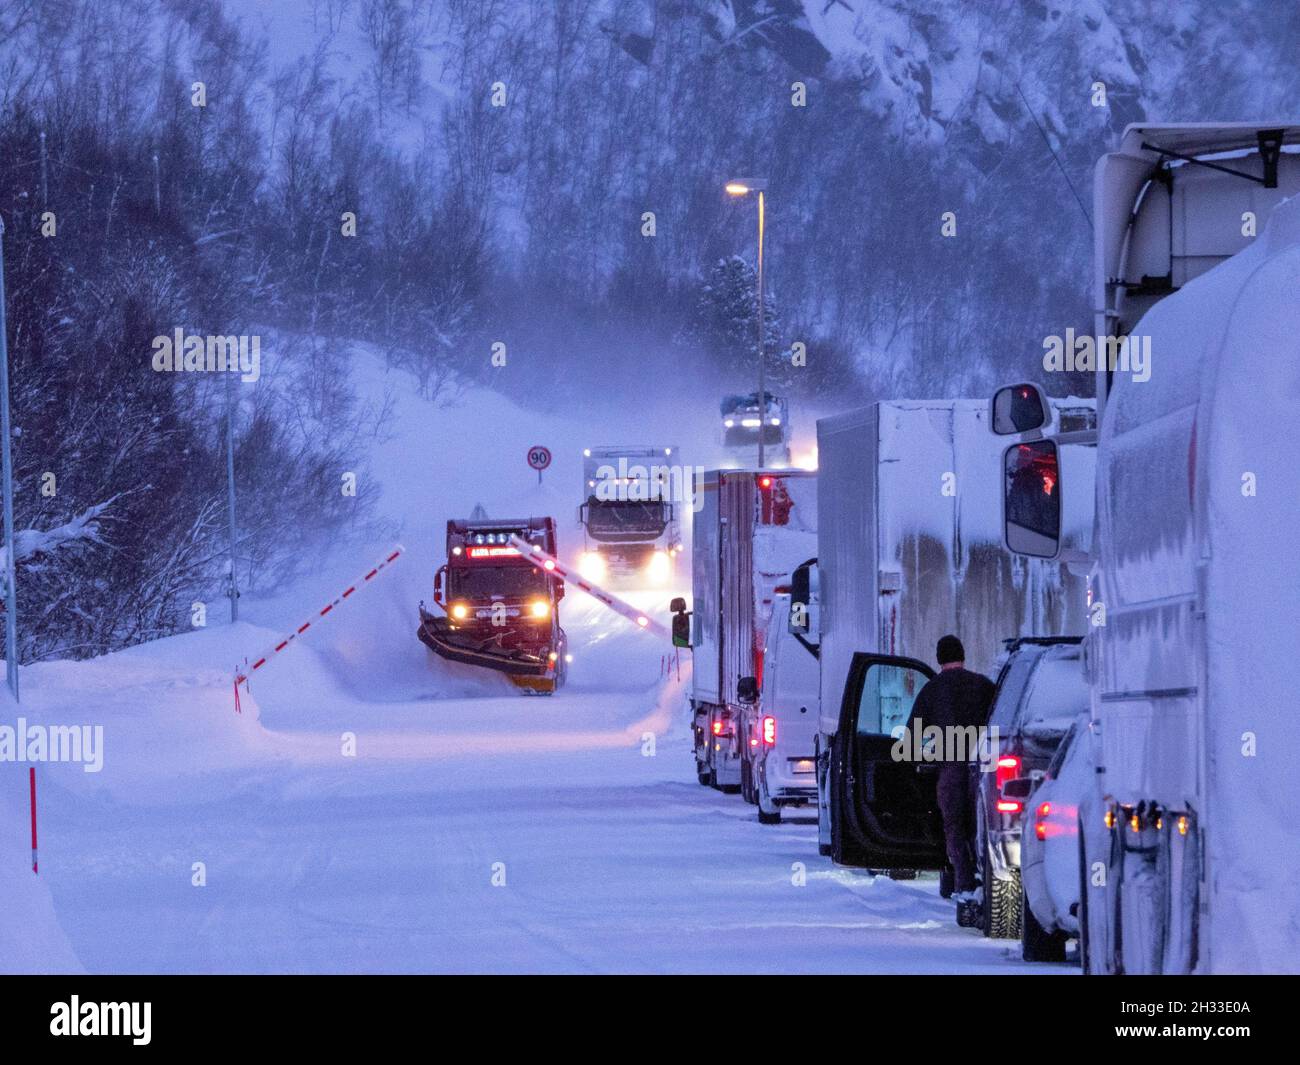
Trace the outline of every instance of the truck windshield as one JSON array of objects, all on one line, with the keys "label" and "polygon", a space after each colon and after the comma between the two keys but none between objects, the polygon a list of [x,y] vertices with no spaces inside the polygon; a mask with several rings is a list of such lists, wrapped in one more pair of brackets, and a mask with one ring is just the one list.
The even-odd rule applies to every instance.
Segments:
[{"label": "truck windshield", "polygon": [[587,506],[587,528],[592,535],[635,534],[656,537],[663,533],[668,520],[667,505],[661,501],[630,501],[618,500],[602,501],[590,496]]},{"label": "truck windshield", "polygon": [[449,598],[483,601],[496,596],[512,599],[547,595],[546,579],[533,565],[474,565],[448,569]]}]

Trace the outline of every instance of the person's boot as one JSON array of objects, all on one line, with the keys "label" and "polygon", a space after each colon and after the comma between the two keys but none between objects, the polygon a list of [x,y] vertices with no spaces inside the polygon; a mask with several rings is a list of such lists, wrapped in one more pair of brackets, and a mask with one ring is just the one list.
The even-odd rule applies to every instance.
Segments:
[{"label": "person's boot", "polygon": [[972,891],[954,893],[953,899],[956,903],[956,920],[959,927],[978,927],[982,920],[981,903],[977,893]]}]

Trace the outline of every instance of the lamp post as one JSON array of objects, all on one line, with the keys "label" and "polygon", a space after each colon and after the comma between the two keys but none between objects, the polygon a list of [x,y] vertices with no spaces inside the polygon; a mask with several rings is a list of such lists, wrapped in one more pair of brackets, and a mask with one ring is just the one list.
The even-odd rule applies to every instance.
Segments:
[{"label": "lamp post", "polygon": [[758,352],[758,402],[759,408],[758,465],[761,469],[765,463],[765,437],[768,422],[765,381],[764,281],[765,192],[767,185],[766,179],[752,178],[738,178],[725,183],[725,191],[732,196],[740,197],[756,191],[758,198],[757,286]]},{"label": "lamp post", "polygon": [[5,639],[6,681],[16,701],[19,695],[16,613],[15,554],[12,477],[11,428],[9,393],[7,339],[3,266],[3,247],[4,223],[0,218],[0,438],[0,490],[3,496],[3,529],[5,541]]}]

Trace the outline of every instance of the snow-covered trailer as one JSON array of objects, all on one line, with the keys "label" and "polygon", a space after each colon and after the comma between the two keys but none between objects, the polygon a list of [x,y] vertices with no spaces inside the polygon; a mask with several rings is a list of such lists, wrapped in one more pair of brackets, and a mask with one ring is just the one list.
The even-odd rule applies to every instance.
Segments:
[{"label": "snow-covered trailer", "polygon": [[703,475],[702,504],[693,517],[692,577],[692,679],[689,697],[694,735],[696,765],[699,782],[728,789],[740,786],[743,753],[740,723],[742,705],[737,688],[740,678],[754,677],[761,681],[763,640],[776,586],[787,581],[791,570],[816,554],[817,477],[813,472],[784,470],[713,470]]},{"label": "snow-covered trailer", "polygon": [[[1097,334],[1140,338],[1150,351],[1150,380],[1100,369],[1101,418],[1096,472],[1097,546],[1094,593],[1106,613],[1088,641],[1098,791],[1082,809],[1087,966],[1098,972],[1297,972],[1300,965],[1300,717],[1292,674],[1300,651],[1300,437],[1293,428],[1300,405],[1300,159],[1300,126],[1242,124],[1227,126],[1134,126],[1098,165],[1095,179]],[[1068,471],[1061,476],[1067,497],[1074,490]]]},{"label": "snow-covered trailer", "polygon": [[[819,465],[818,561],[820,580],[821,696],[817,751],[820,850],[846,864],[864,864],[869,854],[887,849],[836,831],[835,819],[851,798],[841,785],[852,775],[849,751],[836,747],[847,683],[856,654],[906,656],[931,665],[938,637],[957,632],[966,647],[968,668],[991,674],[1003,640],[1016,635],[1081,634],[1086,626],[1086,580],[1059,563],[1016,558],[1003,551],[998,485],[1002,444],[987,431],[988,402],[960,399],[881,402],[817,422]],[[915,868],[937,868],[943,864],[942,843],[920,816],[916,832],[928,837],[889,848],[889,854]],[[1063,496],[1064,522],[1078,546],[1085,546],[1092,522],[1090,493]],[[1091,400],[1056,400],[1058,421],[1083,426],[1091,414]],[[1093,452],[1088,448],[1068,448],[1063,461],[1074,474],[1091,479]]]}]

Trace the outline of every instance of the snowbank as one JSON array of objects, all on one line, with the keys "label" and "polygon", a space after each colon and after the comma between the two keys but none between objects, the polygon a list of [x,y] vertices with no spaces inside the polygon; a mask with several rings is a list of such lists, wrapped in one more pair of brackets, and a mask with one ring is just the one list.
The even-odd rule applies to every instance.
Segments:
[{"label": "snowbank", "polygon": [[[46,878],[32,874],[30,855],[30,820],[28,767],[17,763],[0,763],[0,904],[3,908],[3,918],[0,922],[0,974],[80,972],[84,971],[56,915]],[[0,724],[14,724],[19,714],[19,708],[6,688],[0,691]]]}]

